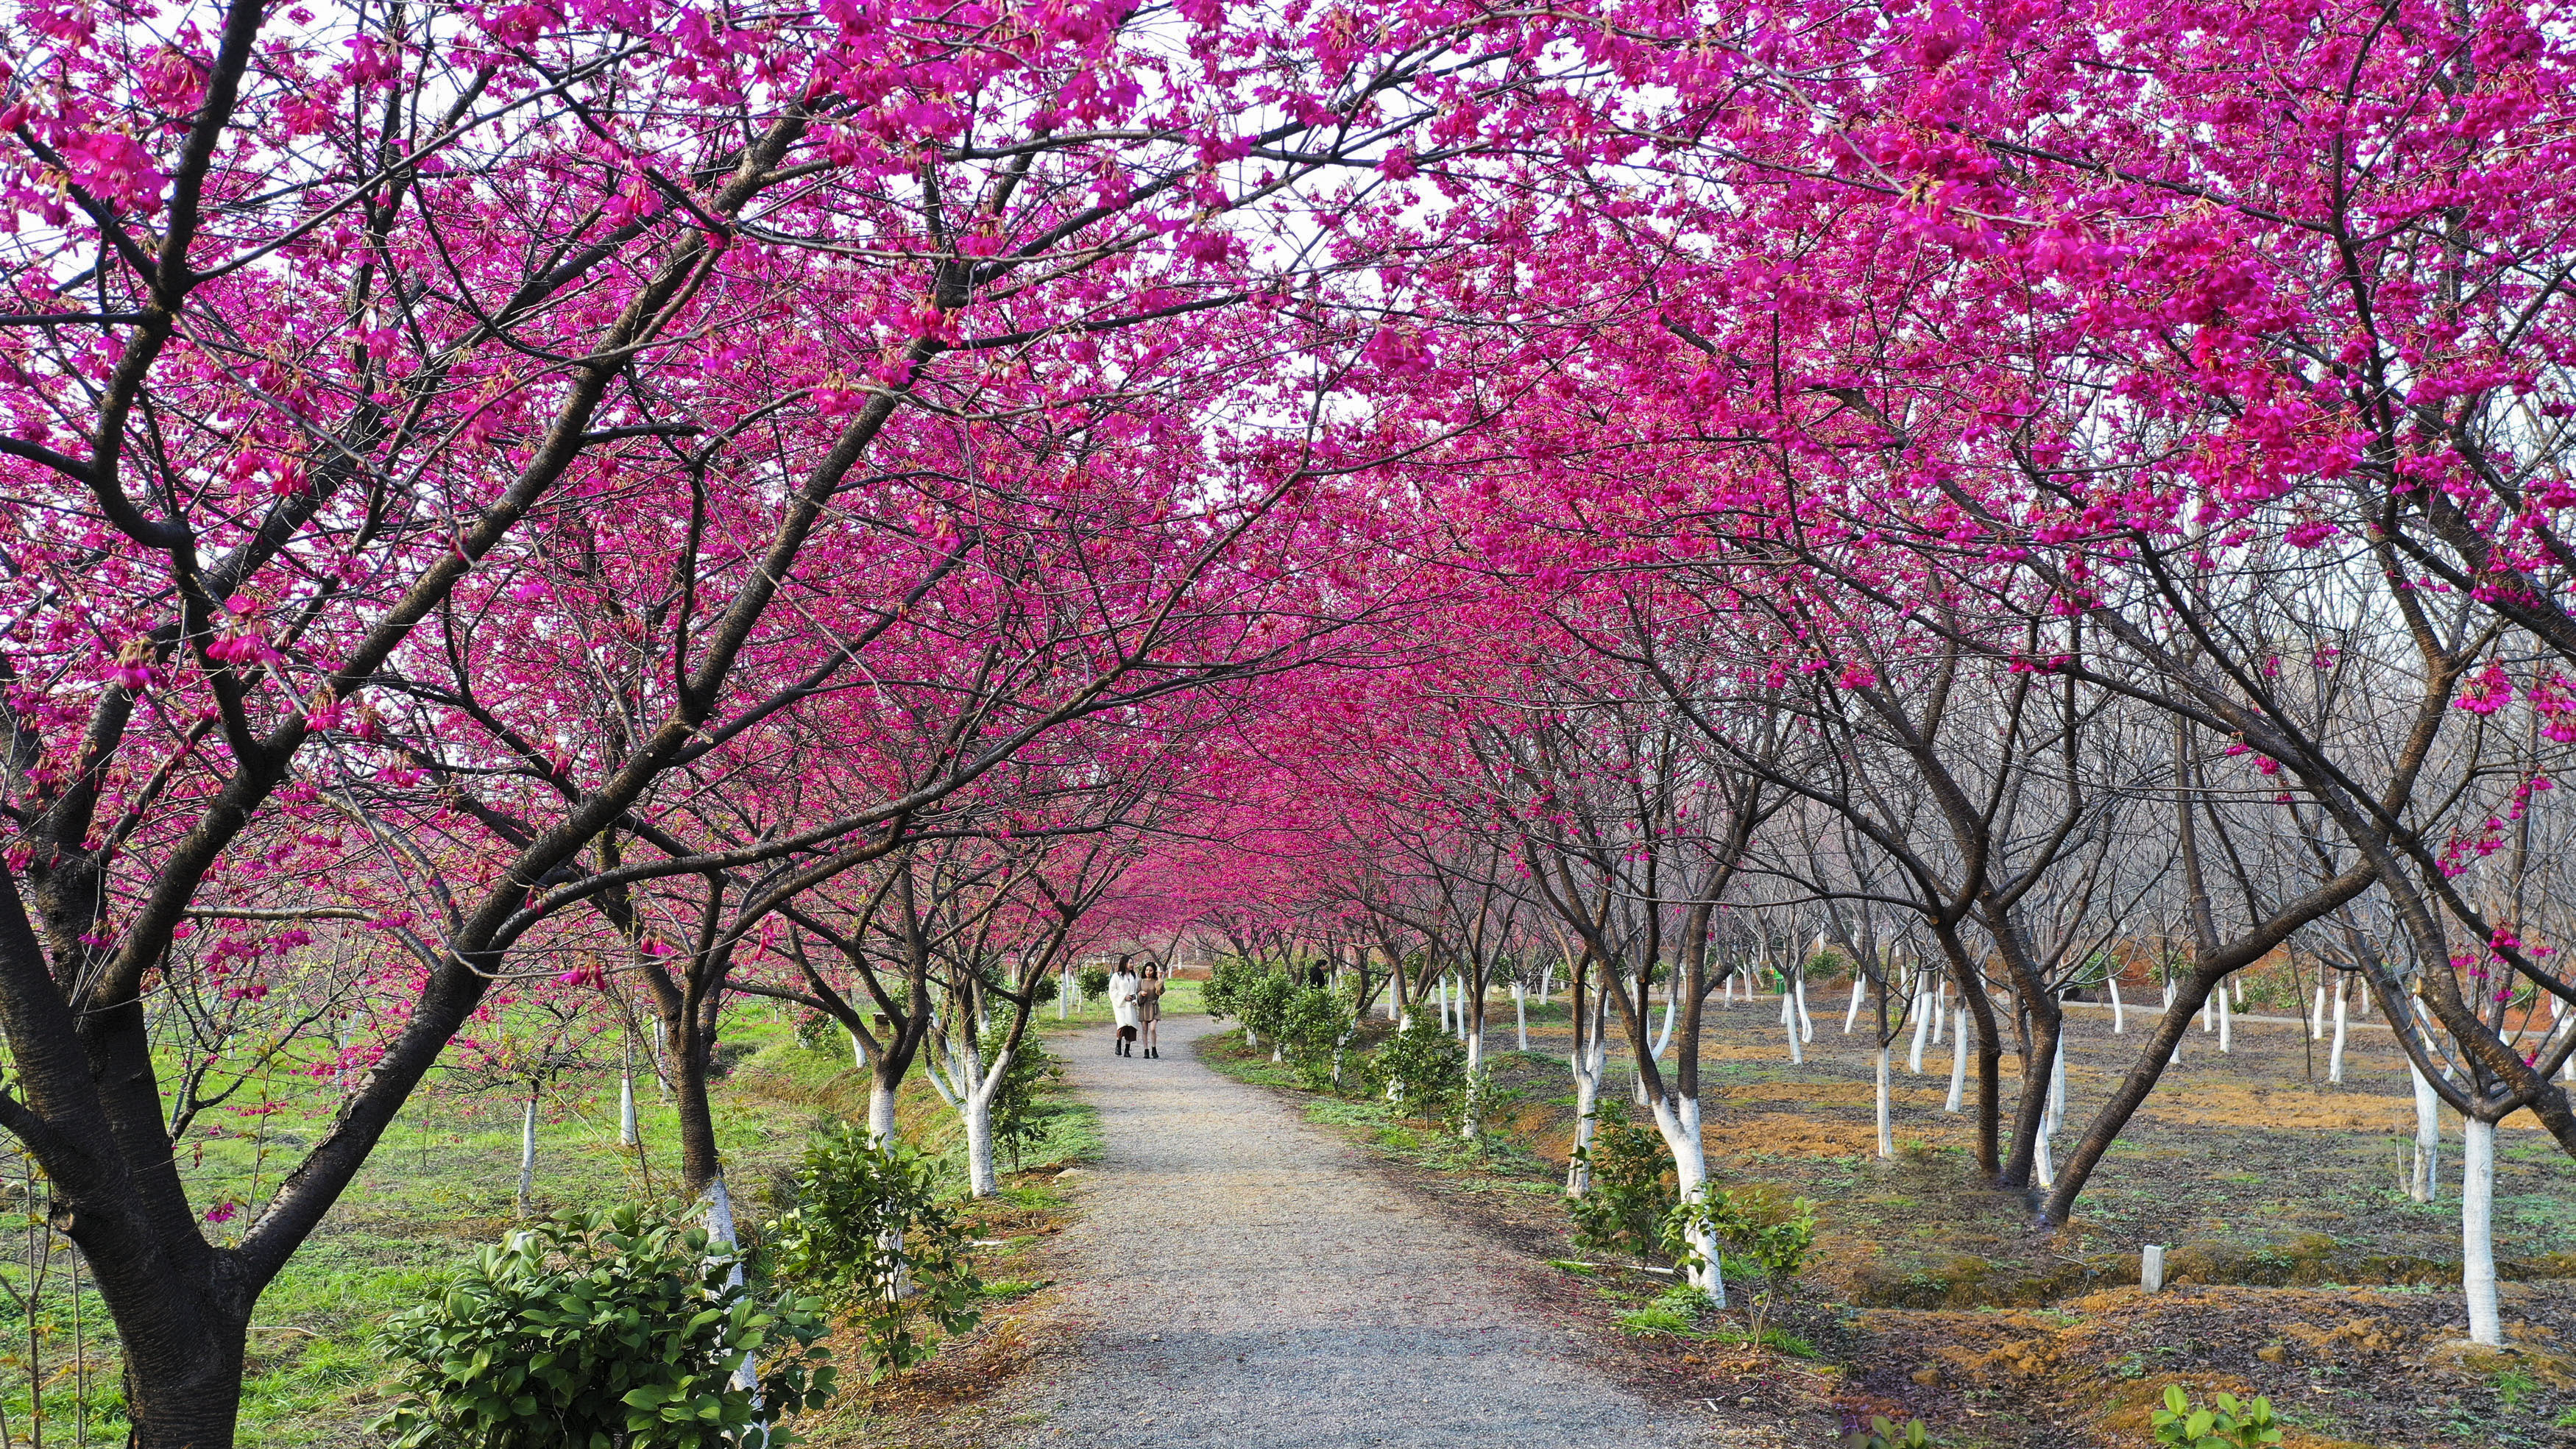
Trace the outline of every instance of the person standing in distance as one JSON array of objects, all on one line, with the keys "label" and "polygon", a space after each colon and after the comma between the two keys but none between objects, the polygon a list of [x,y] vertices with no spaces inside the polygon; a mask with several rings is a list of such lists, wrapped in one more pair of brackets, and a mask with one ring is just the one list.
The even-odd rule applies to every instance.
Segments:
[{"label": "person standing in distance", "polygon": [[1126,956],[1121,956],[1110,979],[1109,994],[1115,1025],[1115,1052],[1122,1056],[1133,1056],[1133,1043],[1139,1035],[1138,991],[1142,983]]}]

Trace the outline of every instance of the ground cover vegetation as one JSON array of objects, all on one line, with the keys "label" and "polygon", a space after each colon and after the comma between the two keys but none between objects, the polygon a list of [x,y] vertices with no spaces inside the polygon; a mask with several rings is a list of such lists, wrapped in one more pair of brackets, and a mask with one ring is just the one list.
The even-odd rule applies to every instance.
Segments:
[{"label": "ground cover vegetation", "polygon": [[[2495,1401],[2550,1416],[2573,1377],[2528,1236],[2576,1143],[2568,756],[2576,741],[2569,543],[2576,17],[2548,4],[2207,0],[2093,11],[1897,1],[1837,11],[1646,0],[1550,7],[1026,3],[386,5],[29,3],[0,22],[0,1132],[13,1143],[25,1415],[159,1449],[236,1443],[333,1257],[361,1230],[395,1241],[416,1284],[548,1285],[701,1242],[741,1336],[690,1348],[686,1407],[760,1443],[905,1378],[972,1295],[941,1245],[946,1188],[894,1151],[910,1100],[953,1120],[964,1213],[1002,1212],[1046,1094],[1030,1033],[1098,1007],[1110,963],[1225,962],[1209,994],[1284,1071],[1477,1145],[1527,1096],[1519,1053],[1562,1056],[1565,1140],[1527,1146],[1607,1242],[1657,1237],[1674,1323],[1768,1309],[1808,1210],[1821,1244],[1897,1180],[2025,1285],[2047,1257],[2173,1248],[2168,1277],[2213,1281],[2132,1169],[2301,1219],[2312,1186],[2370,1179],[2291,1278],[2432,1280],[2386,1371],[2484,1373]],[[869,1281],[793,1284],[758,1250],[802,1161],[815,1233],[879,1223]],[[836,1072],[819,1158],[741,1083],[772,1031]],[[625,1181],[673,1221],[538,1228],[559,1169]],[[407,1159],[487,1219],[441,1256],[384,1207]],[[1739,1199],[1738,1170],[1820,1122],[1862,1170]],[[742,1410],[812,1296],[838,1315],[833,1367]],[[442,1151],[499,1132],[506,1215]],[[2262,1417],[2243,1398],[2168,1410],[2201,1439]],[[1781,1069],[1716,1023],[1768,1011]],[[2335,1103],[2397,1099],[2403,1147]],[[1733,1117],[1770,1089],[1769,1137]],[[2375,1186],[2402,1151],[2405,1209]]]}]

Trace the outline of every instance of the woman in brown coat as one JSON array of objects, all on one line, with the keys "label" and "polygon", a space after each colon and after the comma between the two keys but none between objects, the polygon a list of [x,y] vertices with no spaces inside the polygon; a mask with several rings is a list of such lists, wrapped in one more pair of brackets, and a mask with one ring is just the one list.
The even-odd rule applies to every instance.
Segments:
[{"label": "woman in brown coat", "polygon": [[1157,1034],[1160,998],[1166,988],[1159,967],[1149,963],[1143,968],[1143,980],[1134,994],[1143,1056],[1158,1059]]}]

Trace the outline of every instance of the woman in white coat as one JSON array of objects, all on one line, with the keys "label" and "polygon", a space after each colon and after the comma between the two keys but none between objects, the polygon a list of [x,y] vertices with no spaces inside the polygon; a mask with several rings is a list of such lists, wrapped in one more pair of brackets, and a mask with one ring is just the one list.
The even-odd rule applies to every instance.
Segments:
[{"label": "woman in white coat", "polygon": [[1132,1055],[1134,1042],[1139,1034],[1140,1021],[1137,1000],[1141,979],[1123,956],[1110,978],[1109,995],[1115,1026],[1115,1051],[1122,1056]]}]

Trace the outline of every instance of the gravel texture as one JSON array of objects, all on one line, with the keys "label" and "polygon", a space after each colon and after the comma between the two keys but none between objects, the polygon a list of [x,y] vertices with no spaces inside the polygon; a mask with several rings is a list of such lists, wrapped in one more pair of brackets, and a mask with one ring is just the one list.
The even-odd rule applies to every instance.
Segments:
[{"label": "gravel texture", "polygon": [[1070,1179],[1085,1214],[1065,1239],[1079,1276],[1068,1285],[1075,1317],[1034,1394],[1044,1419],[1022,1427],[1025,1444],[1208,1446],[1457,1446],[1480,1442],[1620,1447],[1772,1443],[1769,1435],[1646,1404],[1585,1360],[1579,1334],[1515,1300],[1504,1286],[1527,1266],[1382,1181],[1355,1150],[1303,1121],[1276,1097],[1202,1067],[1190,1044],[1217,1026],[1197,1017],[1166,1020],[1163,1058],[1114,1058],[1102,1032],[1071,1046],[1070,1081],[1102,1110],[1106,1158]]}]

